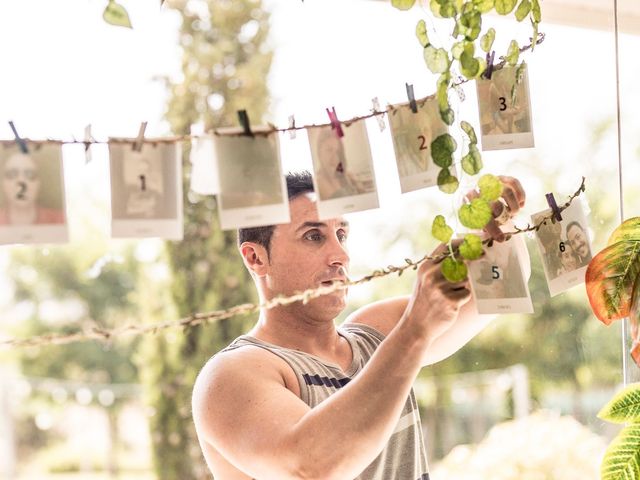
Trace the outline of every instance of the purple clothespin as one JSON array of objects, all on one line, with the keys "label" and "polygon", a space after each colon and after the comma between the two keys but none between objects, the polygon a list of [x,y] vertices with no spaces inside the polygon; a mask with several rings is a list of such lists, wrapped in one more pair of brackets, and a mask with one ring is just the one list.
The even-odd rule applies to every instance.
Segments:
[{"label": "purple clothespin", "polygon": [[20,137],[14,124],[13,121],[8,122],[14,134],[16,143],[17,143],[21,151],[26,154],[28,153],[28,149],[25,140]]},{"label": "purple clothespin", "polygon": [[492,52],[487,52],[486,57],[487,66],[483,75],[487,80],[491,80],[493,71],[494,69],[494,65],[495,51],[490,51]]},{"label": "purple clothespin", "polygon": [[410,107],[413,113],[417,113],[418,112],[417,107],[417,105],[414,94],[414,89],[413,84],[411,84],[405,83],[408,98]]},{"label": "purple clothespin", "polygon": [[332,109],[326,108],[327,113],[329,117],[331,123],[332,129],[335,129],[338,136],[339,137],[343,137],[344,135],[341,125],[340,121],[338,119],[335,109],[335,107],[332,107]]},{"label": "purple clothespin", "polygon": [[557,221],[562,221],[562,218],[560,210],[558,207],[555,199],[553,193],[548,193],[545,195],[548,203],[553,213],[554,217]]}]

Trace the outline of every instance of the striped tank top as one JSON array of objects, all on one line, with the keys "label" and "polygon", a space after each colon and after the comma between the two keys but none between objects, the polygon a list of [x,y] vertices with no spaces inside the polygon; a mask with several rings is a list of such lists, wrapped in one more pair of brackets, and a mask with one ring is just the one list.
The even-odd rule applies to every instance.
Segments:
[{"label": "striped tank top", "polygon": [[[247,335],[240,336],[222,351],[232,350],[249,345],[256,346],[269,351],[284,360],[294,371],[300,385],[301,399],[312,408],[343,387],[360,372],[384,338],[380,332],[368,326],[360,324],[347,324],[338,328],[338,333],[348,341],[353,353],[353,360],[346,372],[336,365],[325,361],[313,355],[271,344]],[[412,388],[400,417],[397,425],[386,446],[380,454],[355,480],[429,480],[428,466],[417,402]]]}]

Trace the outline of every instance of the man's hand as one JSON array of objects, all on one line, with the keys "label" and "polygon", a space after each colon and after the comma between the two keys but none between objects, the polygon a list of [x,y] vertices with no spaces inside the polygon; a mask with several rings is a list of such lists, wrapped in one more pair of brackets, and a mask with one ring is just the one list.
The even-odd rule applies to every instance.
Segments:
[{"label": "man's hand", "polygon": [[[437,338],[452,325],[458,316],[461,307],[470,300],[471,296],[470,288],[468,279],[462,282],[452,283],[445,279],[441,271],[441,260],[427,260],[421,264],[418,270],[413,294],[410,298],[404,314],[407,320],[421,326],[426,337],[431,341]],[[437,257],[448,251],[448,245],[441,244],[430,256]],[[461,240],[453,240],[454,248],[458,246]]]},{"label": "man's hand", "polygon": [[[519,180],[513,177],[507,176],[498,176],[503,185],[503,191],[500,199],[492,203],[493,218],[483,230],[495,240],[500,242],[504,241],[505,236],[500,227],[518,213],[524,207],[526,199],[526,194]],[[473,189],[465,196],[469,200],[479,197],[479,193]]]}]

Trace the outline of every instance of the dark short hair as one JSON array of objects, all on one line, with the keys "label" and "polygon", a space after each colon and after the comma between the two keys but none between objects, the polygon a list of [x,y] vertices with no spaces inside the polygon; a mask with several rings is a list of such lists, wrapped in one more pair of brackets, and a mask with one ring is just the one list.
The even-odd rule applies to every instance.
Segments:
[{"label": "dark short hair", "polygon": [[[313,180],[310,172],[305,170],[294,172],[288,172],[285,177],[289,202],[303,193],[314,192]],[[238,230],[238,246],[245,242],[252,242],[264,246],[269,256],[270,252],[270,243],[276,225],[247,228],[242,228]]]},{"label": "dark short hair", "polygon": [[566,230],[567,236],[569,231],[572,227],[576,226],[581,230],[584,232],[585,230],[580,224],[580,223],[576,221],[572,221],[567,225]]}]

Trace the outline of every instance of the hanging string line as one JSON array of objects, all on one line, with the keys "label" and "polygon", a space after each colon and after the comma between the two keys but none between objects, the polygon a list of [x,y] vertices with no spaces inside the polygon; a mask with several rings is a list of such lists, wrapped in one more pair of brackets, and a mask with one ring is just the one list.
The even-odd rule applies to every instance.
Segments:
[{"label": "hanging string line", "polygon": [[[174,135],[160,138],[144,139],[143,143],[152,145],[170,143],[175,143],[205,137],[211,134],[219,136],[244,136],[242,129],[231,131],[227,129],[214,129],[209,130],[203,134]],[[35,145],[52,144],[83,144],[87,150],[92,144],[104,144],[115,143],[133,144],[138,140],[134,138],[123,138],[115,137],[108,140],[87,139],[83,140],[58,140],[54,139],[34,140],[23,138],[23,140]],[[258,136],[267,136],[277,132],[287,132],[315,128],[331,126],[331,122],[323,124],[312,124],[299,126],[295,125],[285,128],[279,128],[271,124],[266,129],[255,129],[251,132]],[[353,123],[380,115],[384,115],[409,105],[408,103],[402,103],[395,105],[388,105],[385,111],[373,110],[370,114],[354,117],[348,120],[341,120],[340,123],[349,126]],[[494,71],[507,67],[507,60],[500,56],[501,61],[493,66]],[[420,99],[415,102],[421,106],[427,101],[435,98],[435,93]],[[454,88],[463,85],[471,80],[460,78],[452,84]],[[10,146],[15,144],[15,140],[0,140],[0,145]],[[536,45],[541,44],[545,38],[545,33],[539,32]],[[520,54],[532,49],[532,44],[520,47]]]},{"label": "hanging string line", "polygon": [[[180,327],[188,328],[203,324],[226,319],[236,316],[249,314],[299,302],[308,303],[310,300],[396,273],[400,275],[409,268],[416,270],[420,264],[428,260],[439,261],[450,255],[450,251],[434,256],[426,255],[416,261],[405,259],[405,265],[399,266],[389,265],[357,280],[340,282],[335,282],[331,285],[307,290],[288,296],[279,296],[259,304],[241,304],[225,310],[220,310],[204,313],[195,313],[190,316],[180,319],[144,325],[133,324],[112,329],[104,329],[96,327],[68,334],[51,333],[22,339],[16,338],[0,341],[0,347],[9,348],[67,344],[80,341],[92,340],[109,341],[117,337],[129,335],[140,335],[154,333],[171,328]],[[513,235],[537,231],[549,221],[555,223],[554,213],[552,212],[534,225],[527,224],[525,228],[514,227],[514,231],[505,233],[505,240],[510,239]],[[585,178],[582,176],[582,183],[576,192],[570,196],[566,203],[558,207],[561,212],[569,207],[575,198],[585,191]],[[493,239],[483,239],[483,245],[492,247]],[[453,252],[457,255],[457,247],[453,247]]]}]

